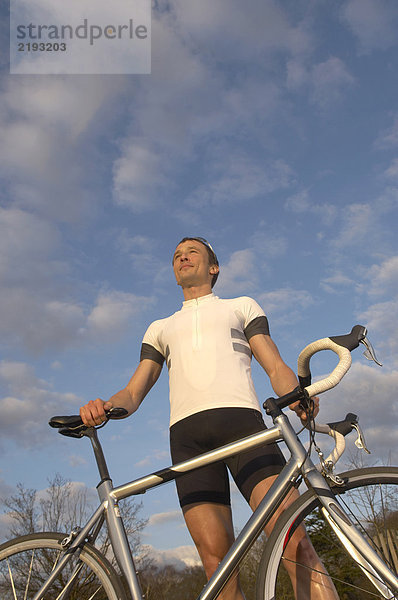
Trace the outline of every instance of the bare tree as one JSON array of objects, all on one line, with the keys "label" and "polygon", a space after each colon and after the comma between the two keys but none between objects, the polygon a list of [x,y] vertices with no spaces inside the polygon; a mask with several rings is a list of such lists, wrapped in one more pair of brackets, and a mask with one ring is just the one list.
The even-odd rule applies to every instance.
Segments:
[{"label": "bare tree", "polygon": [[[68,532],[74,527],[83,525],[94,509],[93,503],[89,498],[89,490],[84,486],[73,483],[57,473],[53,478],[49,480],[49,485],[43,494],[39,494],[37,490],[25,488],[21,483],[17,485],[17,493],[3,500],[9,520],[9,538],[44,531]],[[140,548],[140,534],[148,521],[139,516],[142,504],[130,499],[122,502],[120,507],[125,527],[133,552],[137,552]],[[99,547],[106,554],[110,543],[106,534],[99,538]]]},{"label": "bare tree", "polygon": [[[57,473],[49,482],[48,488],[42,492],[25,488],[22,484],[18,484],[16,493],[3,501],[9,521],[9,534],[12,538],[30,534],[37,534],[32,543],[32,549],[20,544],[17,551],[0,564],[0,597],[5,599],[12,598],[32,598],[45,582],[59,559],[60,547],[49,542],[44,548],[37,544],[37,539],[43,538],[42,531],[49,531],[64,534],[68,533],[77,526],[83,525],[91,515],[94,509],[90,490],[81,484],[70,482]],[[94,597],[104,598],[101,578],[98,572],[83,560],[80,564],[78,554],[75,561],[73,558],[55,580],[46,598],[59,598],[67,582],[72,583],[67,596],[70,600],[87,600]],[[131,500],[121,502],[120,508],[124,521],[125,529],[133,551],[140,553],[140,534],[147,521],[140,517],[141,504]],[[118,568],[113,555],[109,550],[109,541],[105,526],[95,541],[97,548],[103,552],[118,572]],[[49,536],[44,539],[53,541],[59,538]],[[123,578],[119,579],[123,586]],[[25,537],[24,544],[28,543]]]},{"label": "bare tree", "polygon": [[9,525],[9,537],[16,537],[25,534],[33,533],[37,531],[38,513],[36,503],[36,490],[25,488],[20,482],[17,486],[17,493],[9,498],[3,499],[3,503],[7,510],[5,511],[11,519]]}]

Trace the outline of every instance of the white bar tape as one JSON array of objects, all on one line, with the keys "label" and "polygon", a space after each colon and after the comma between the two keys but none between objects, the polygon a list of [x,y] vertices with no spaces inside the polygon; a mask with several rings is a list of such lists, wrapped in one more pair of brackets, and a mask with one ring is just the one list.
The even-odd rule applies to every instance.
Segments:
[{"label": "white bar tape", "polygon": [[331,461],[335,465],[345,450],[346,443],[345,442],[345,436],[336,431],[333,430],[328,434],[335,439],[335,446],[330,455],[326,458],[326,462]]},{"label": "white bar tape", "polygon": [[298,358],[298,375],[301,377],[307,377],[310,373],[309,365],[311,357],[316,353],[323,350],[331,350],[337,354],[339,358],[338,364],[329,376],[305,388],[310,397],[324,392],[334,387],[338,384],[349,369],[352,361],[350,351],[346,348],[334,342],[329,338],[324,338],[311,343],[303,349]]},{"label": "white bar tape", "polygon": [[337,431],[333,429],[328,425],[315,422],[314,427],[315,431],[319,433],[327,434],[335,440],[335,446],[329,456],[325,460],[325,462],[332,461],[333,464],[336,464],[340,457],[344,453],[345,447],[345,437]]}]

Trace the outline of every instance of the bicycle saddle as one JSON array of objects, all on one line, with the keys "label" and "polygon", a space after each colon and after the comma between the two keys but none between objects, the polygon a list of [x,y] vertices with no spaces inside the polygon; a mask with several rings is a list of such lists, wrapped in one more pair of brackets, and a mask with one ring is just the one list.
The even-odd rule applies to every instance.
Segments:
[{"label": "bicycle saddle", "polygon": [[69,416],[55,416],[50,419],[49,425],[54,428],[61,428],[65,427],[73,429],[83,425],[80,415],[71,415]]}]

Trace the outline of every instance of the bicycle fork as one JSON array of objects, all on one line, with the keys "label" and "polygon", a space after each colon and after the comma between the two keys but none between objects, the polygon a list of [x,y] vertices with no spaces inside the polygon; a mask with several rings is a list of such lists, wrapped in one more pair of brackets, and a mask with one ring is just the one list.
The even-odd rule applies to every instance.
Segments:
[{"label": "bicycle fork", "polygon": [[[323,477],[312,464],[311,469],[304,473],[305,478],[309,487],[313,489],[317,495],[322,505],[322,513],[334,532],[346,549],[368,578],[383,596],[385,598],[390,598],[395,597],[398,590],[398,578],[392,573],[378,554],[367,541],[365,537],[359,532]],[[390,590],[383,582],[387,583],[395,593]]]},{"label": "bicycle fork", "polygon": [[[336,535],[347,551],[384,598],[396,597],[395,593],[390,590],[384,582],[388,583],[392,589],[398,591],[398,578],[390,570],[372,547],[354,525],[350,517],[341,505],[326,480],[316,468],[310,458],[306,458],[301,470],[308,486],[316,493],[322,505],[322,513]],[[299,447],[304,448],[286,417],[281,413],[275,420],[280,428],[288,447],[292,454],[296,453]]]}]

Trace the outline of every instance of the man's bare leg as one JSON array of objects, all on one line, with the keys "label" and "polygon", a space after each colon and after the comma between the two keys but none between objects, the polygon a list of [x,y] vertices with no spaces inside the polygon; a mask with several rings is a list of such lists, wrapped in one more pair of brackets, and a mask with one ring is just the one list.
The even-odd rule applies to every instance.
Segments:
[{"label": "man's bare leg", "polygon": [[[208,580],[214,572],[234,541],[234,534],[231,511],[230,507],[222,504],[204,503],[191,504],[183,508],[184,517],[188,528],[199,553]],[[221,600],[244,600],[244,596],[240,587],[238,575],[232,577],[218,598]]]},{"label": "man's bare leg", "polygon": [[[334,586],[305,531],[304,527],[299,527],[290,540],[285,553],[285,560],[284,565],[289,574],[295,594],[296,600],[338,600],[338,596]],[[255,510],[277,476],[273,476],[261,482],[254,488],[250,500],[251,509]],[[264,532],[269,536],[278,518],[282,513],[299,495],[298,491],[294,489],[290,493],[288,497],[278,509],[266,527]],[[308,568],[298,566],[305,564]]]}]

